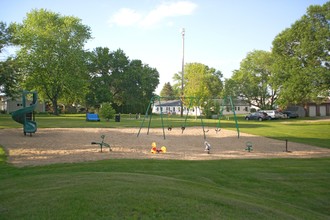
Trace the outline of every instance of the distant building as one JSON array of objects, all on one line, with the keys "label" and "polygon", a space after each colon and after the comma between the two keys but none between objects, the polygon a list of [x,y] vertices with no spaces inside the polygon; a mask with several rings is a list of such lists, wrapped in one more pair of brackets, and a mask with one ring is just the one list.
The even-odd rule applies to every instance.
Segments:
[{"label": "distant building", "polygon": [[[236,114],[246,114],[250,112],[251,108],[249,104],[246,101],[238,99],[233,99],[232,102],[233,102],[234,110]],[[225,107],[224,112],[223,110],[223,115],[233,114],[233,112],[231,108],[231,104],[230,106],[229,101],[228,99],[227,102],[223,107]],[[222,99],[217,99],[217,100],[221,107],[223,100]]]},{"label": "distant building", "polygon": [[[1,112],[10,113],[22,108],[23,106],[22,99],[17,99],[13,100],[5,96],[0,96],[0,110]],[[45,112],[45,104],[39,101],[35,110],[37,112]],[[32,102],[32,100],[27,100],[26,104],[27,106],[31,104]]]},{"label": "distant building", "polygon": [[[181,101],[179,100],[172,100],[168,101],[164,101],[158,102],[156,100],[152,109],[152,113],[159,114],[162,112],[164,114],[180,114],[181,112]],[[234,109],[236,114],[246,114],[250,111],[250,107],[245,101],[241,100],[233,100]],[[199,107],[192,107],[188,109],[188,107],[184,106],[183,109],[183,114],[186,115],[188,110],[188,115],[191,115],[196,116],[194,115],[200,116],[202,112]],[[227,105],[223,106],[224,108],[223,115],[233,114],[233,112],[230,105],[227,102]],[[214,101],[218,102],[221,108],[221,106],[222,100],[220,99],[214,99]]]},{"label": "distant building", "polygon": [[[163,113],[164,114],[173,114],[173,115],[177,114],[181,114],[181,100],[170,100],[168,101],[163,101],[157,102],[156,100],[154,104],[152,107],[152,113],[157,114]],[[188,111],[188,115],[194,115],[200,116],[201,113],[200,108],[194,107],[189,108],[185,106],[183,106],[183,114],[186,115]]]},{"label": "distant building", "polygon": [[330,98],[328,97],[327,99],[320,103],[310,102],[305,106],[306,114],[306,116],[313,117],[321,116],[319,117],[326,116],[330,116]]}]

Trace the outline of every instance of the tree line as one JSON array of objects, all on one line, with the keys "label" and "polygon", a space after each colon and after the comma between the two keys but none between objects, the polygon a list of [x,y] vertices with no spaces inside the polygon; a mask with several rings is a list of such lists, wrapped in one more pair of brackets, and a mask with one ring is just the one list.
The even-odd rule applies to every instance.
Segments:
[{"label": "tree line", "polygon": [[84,50],[84,45],[91,37],[91,31],[89,27],[82,24],[80,19],[72,16],[65,16],[42,9],[30,11],[22,23],[12,23],[7,27],[5,23],[0,22],[0,50],[9,45],[16,46],[18,50],[15,57],[10,57],[0,63],[0,92],[4,93],[9,97],[17,98],[21,89],[37,91],[41,100],[49,100],[51,104],[53,113],[57,115],[59,102],[66,104],[80,104],[89,108],[99,108],[102,103],[109,102],[119,112],[125,111],[130,112],[143,112],[159,83],[159,75],[158,71],[139,60],[130,60],[123,50],[110,51],[108,47],[98,47],[91,51]]},{"label": "tree line", "polygon": [[[252,106],[263,109],[273,109],[276,107],[285,108],[290,105],[304,105],[309,102],[313,102],[320,103],[329,97],[330,89],[330,1],[321,6],[317,5],[312,5],[307,9],[307,13],[285,30],[278,34],[273,41],[271,51],[255,50],[247,54],[246,58],[241,61],[239,69],[234,71],[231,78],[223,80],[221,72],[208,67],[200,63],[190,63],[185,65],[184,72],[184,94],[188,96],[211,97],[219,97],[230,96],[244,100]],[[182,77],[180,72],[173,76],[174,85],[172,87],[169,82],[165,84],[161,92],[161,96],[180,96],[180,88]]]},{"label": "tree line", "polygon": [[[111,103],[117,112],[128,113],[144,112],[159,83],[159,75],[158,71],[139,60],[132,60],[120,49],[113,51],[106,47],[98,47],[90,51],[84,50],[84,45],[91,37],[91,31],[89,27],[81,23],[81,19],[71,16],[66,16],[42,9],[30,11],[22,23],[12,23],[8,25],[0,21],[0,54],[6,46],[14,46],[18,49],[15,57],[10,57],[0,63],[0,93],[4,93],[10,97],[15,97],[21,89],[37,91],[41,100],[49,100],[53,108],[53,113],[58,114],[58,103],[71,104],[80,104],[89,108],[99,108],[102,103],[106,102]],[[241,61],[239,69],[234,71],[231,78],[224,80],[221,71],[200,63],[186,63],[184,69],[184,96],[201,97],[200,103],[206,103],[208,98],[230,96],[244,100],[253,106],[263,109],[283,108],[292,104],[299,104],[303,105],[309,102],[320,102],[330,95],[330,1],[322,5],[313,5],[308,8],[306,14],[286,29],[277,35],[273,41],[271,51],[255,50],[248,53],[246,57]],[[182,73],[178,72],[173,75],[174,84],[166,83],[163,88],[160,95],[172,98],[181,96]]]}]

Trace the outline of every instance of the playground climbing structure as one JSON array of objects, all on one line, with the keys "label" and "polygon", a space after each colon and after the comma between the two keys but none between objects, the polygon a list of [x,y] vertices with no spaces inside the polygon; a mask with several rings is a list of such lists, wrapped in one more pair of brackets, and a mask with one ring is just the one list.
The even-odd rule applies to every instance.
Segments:
[{"label": "playground climbing structure", "polygon": [[[23,125],[23,131],[25,136],[28,132],[29,133],[31,137],[33,132],[34,134],[37,130],[37,124],[35,120],[35,116],[34,111],[36,107],[37,103],[37,92],[35,92],[23,91],[22,96],[22,108],[12,113],[12,119],[19,123]],[[32,101],[30,105],[27,105],[27,96],[28,94],[32,94]]]}]

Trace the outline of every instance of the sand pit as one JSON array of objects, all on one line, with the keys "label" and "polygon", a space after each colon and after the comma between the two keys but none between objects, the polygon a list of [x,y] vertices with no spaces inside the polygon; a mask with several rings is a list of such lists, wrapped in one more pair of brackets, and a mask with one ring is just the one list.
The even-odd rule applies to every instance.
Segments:
[{"label": "sand pit", "polygon": [[[164,141],[162,129],[150,129],[149,135],[147,135],[147,129],[143,128],[137,138],[138,128],[132,128],[117,129],[109,128],[55,128],[39,129],[32,137],[23,135],[22,129],[0,129],[0,143],[5,149],[9,156],[8,162],[16,166],[31,166],[58,163],[67,163],[122,158],[148,159],[146,158],[157,159],[198,160],[210,160],[238,158],[250,159],[255,158],[299,158],[330,157],[330,149],[326,149],[292,142],[288,141],[288,150],[292,152],[286,152],[285,141],[276,140],[247,134],[241,133],[239,139],[236,132],[223,129],[217,133],[210,129],[206,134],[207,140],[212,146],[211,153],[207,154],[204,150],[204,141],[203,132],[200,127],[188,127],[182,135],[181,128],[176,128],[171,131],[165,130],[166,138]],[[101,142],[101,134],[105,135],[105,142],[111,145],[113,151],[109,152],[109,148],[104,148],[101,154],[99,146],[90,144],[94,141]],[[167,147],[167,153],[151,154],[150,152],[152,142],[156,142],[159,149],[162,145]],[[249,152],[245,150],[246,144],[248,141],[253,143],[253,151]]]}]

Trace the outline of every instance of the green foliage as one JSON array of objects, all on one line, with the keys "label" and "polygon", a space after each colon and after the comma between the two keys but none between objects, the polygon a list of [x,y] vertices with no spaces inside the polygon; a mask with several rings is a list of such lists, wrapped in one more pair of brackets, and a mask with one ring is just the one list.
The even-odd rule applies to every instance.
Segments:
[{"label": "green foliage", "polygon": [[7,60],[3,62],[0,62],[0,93],[4,93],[7,97],[11,97],[13,98],[17,97],[19,92],[20,92],[20,88],[18,83],[16,83],[20,81],[20,76],[18,73],[18,69],[17,60],[16,60],[12,58],[7,58]]},{"label": "green foliage", "polygon": [[319,101],[319,97],[326,97],[329,95],[330,81],[330,57],[329,53],[330,43],[330,28],[329,24],[330,14],[330,1],[321,6],[310,6],[307,10],[307,14],[303,16],[290,27],[279,34],[273,41],[273,51],[276,62],[274,66],[276,74],[278,85],[281,89],[279,100],[279,104],[283,106],[290,104],[304,104],[310,101]]},{"label": "green foliage", "polygon": [[[20,89],[17,82],[21,81],[20,80],[18,72],[17,74],[18,68],[17,62],[14,58],[10,57],[5,60],[6,61],[1,61],[0,64],[0,94],[2,93],[6,94],[7,97],[15,98],[15,97]],[[0,53],[3,51],[6,46],[10,45],[10,41],[11,37],[10,31],[5,23],[0,21]]]},{"label": "green foliage", "polygon": [[1,21],[0,22],[0,53],[1,53],[4,47],[10,44],[10,32],[7,27],[6,23],[5,23]]},{"label": "green foliage", "polygon": [[166,83],[165,83],[160,93],[161,98],[162,97],[166,97],[163,99],[168,100],[173,100],[175,97],[173,89],[170,83],[168,82]]},{"label": "green foliage", "polygon": [[12,23],[11,28],[13,35],[13,42],[21,47],[17,55],[21,65],[21,72],[24,76],[23,87],[30,90],[36,90],[41,99],[47,99],[51,100],[53,106],[54,114],[57,114],[57,106],[58,100],[64,100],[71,103],[83,99],[88,85],[88,79],[84,48],[83,48],[86,41],[91,38],[90,28],[82,24],[80,19],[70,16],[62,16],[59,14],[40,9],[41,10],[33,10],[27,15],[22,24]]},{"label": "green foliage", "polygon": [[109,122],[109,119],[113,119],[115,114],[116,114],[116,113],[111,104],[112,103],[105,102],[107,103],[102,103],[100,110],[100,113],[101,117],[106,118]]},{"label": "green foliage", "polygon": [[157,70],[148,66],[149,65],[144,64],[139,60],[129,60],[123,51],[119,49],[112,52],[107,48],[99,47],[89,54],[89,58],[90,62],[89,69],[91,77],[91,83],[89,91],[86,97],[88,106],[98,106],[103,102],[113,102],[117,109],[121,109],[125,106],[132,110],[129,112],[141,112],[145,108],[145,104],[149,102],[150,98],[153,96],[153,92],[159,83],[159,74]]},{"label": "green foliage", "polygon": [[234,72],[231,80],[228,80],[228,85],[226,85],[227,94],[235,94],[236,97],[240,97],[245,100],[251,105],[253,105],[262,109],[273,109],[277,98],[278,92],[278,86],[274,85],[273,80],[274,75],[272,71],[273,60],[271,52],[256,50],[255,51],[248,53],[247,57],[241,62],[240,69]]},{"label": "green foliage", "polygon": [[2,219],[188,219],[244,219],[328,219],[330,215],[329,208],[329,201],[330,161],[327,157],[322,159],[284,159],[250,160],[185,161],[165,160],[108,160],[75,164],[61,164],[36,167],[16,168],[0,164],[0,203]]},{"label": "green foliage", "polygon": [[2,147],[1,146],[0,144],[0,167],[5,161],[6,163],[7,158],[6,153]]},{"label": "green foliage", "polygon": [[175,98],[176,97],[181,97],[182,93],[181,87],[182,85],[182,72],[177,72],[179,73],[175,73],[172,78],[174,82],[173,86],[172,86]]},{"label": "green foliage", "polygon": [[184,81],[185,79],[184,95],[188,97],[198,97],[200,100],[195,99],[197,103],[192,103],[195,105],[199,105],[203,106],[207,99],[211,97],[216,97],[220,96],[223,86],[222,82],[221,80],[222,76],[221,72],[200,63],[189,63],[185,65],[185,70]]}]

